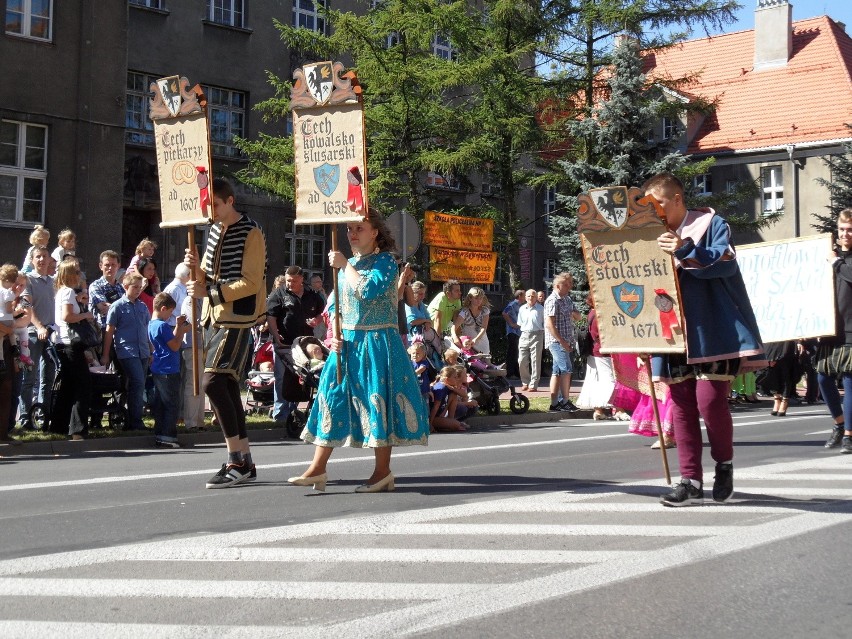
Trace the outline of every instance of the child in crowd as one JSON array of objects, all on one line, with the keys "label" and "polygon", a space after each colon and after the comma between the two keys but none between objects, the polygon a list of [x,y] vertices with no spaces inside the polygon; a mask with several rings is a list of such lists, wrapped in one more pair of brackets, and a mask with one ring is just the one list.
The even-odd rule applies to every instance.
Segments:
[{"label": "child in crowd", "polygon": [[457,402],[457,394],[451,390],[451,380],[455,373],[454,367],[446,366],[440,372],[436,381],[432,386],[432,396],[429,415],[430,432],[454,432],[467,430],[467,424],[454,418]]},{"label": "child in crowd", "polygon": [[30,235],[29,239],[30,245],[25,256],[21,270],[21,273],[26,274],[34,271],[34,266],[32,263],[33,250],[38,246],[48,246],[50,238],[50,233],[43,225],[36,225]]},{"label": "child in crowd", "polygon": [[70,229],[66,228],[61,231],[58,236],[58,244],[50,256],[56,261],[57,266],[61,263],[66,256],[76,256],[76,234]]},{"label": "child in crowd", "polygon": [[[0,267],[0,323],[11,328],[16,328],[16,320],[27,317],[27,310],[17,302],[26,285],[25,280],[19,284],[19,272],[15,265],[8,263]],[[27,330],[25,325],[22,330],[18,328],[8,335],[11,350],[17,364],[24,364],[31,365],[32,361],[29,357]],[[21,339],[23,339],[23,346],[26,350],[26,360],[23,356]]]},{"label": "child in crowd", "polygon": [[179,400],[181,389],[180,367],[181,363],[180,351],[184,335],[190,330],[190,325],[185,316],[178,316],[174,331],[168,322],[176,307],[176,301],[167,293],[159,293],[154,300],[154,317],[148,327],[148,336],[153,347],[151,367],[155,390],[153,403],[153,411],[155,423],[155,445],[167,448],[179,448],[177,437],[177,427]]},{"label": "child in crowd", "polygon": [[29,341],[29,335],[28,328],[32,320],[32,310],[30,300],[24,296],[28,281],[26,276],[19,273],[16,283],[15,289],[18,293],[13,311],[14,328],[16,341],[20,352],[20,360],[23,365],[29,369],[35,364],[30,356]]},{"label": "child in crowd", "polygon": [[142,420],[145,383],[150,353],[150,346],[147,329],[150,321],[150,313],[144,303],[139,299],[143,285],[143,277],[135,272],[125,274],[122,283],[125,289],[125,295],[111,304],[107,313],[101,362],[104,367],[108,367],[111,357],[111,348],[114,344],[117,364],[124,378],[127,392],[127,402],[129,422],[129,428],[140,430],[146,429]]},{"label": "child in crowd", "polygon": [[487,372],[488,375],[496,377],[499,376],[506,376],[506,371],[503,365],[497,366],[490,363],[490,355],[481,354],[474,349],[474,340],[470,337],[461,337],[462,347],[461,353],[466,357],[470,365],[479,372]]},{"label": "child in crowd", "polygon": [[468,390],[468,378],[467,371],[464,365],[459,364],[452,367],[454,372],[453,376],[450,380],[451,384],[451,390],[457,394],[458,398],[456,405],[455,417],[460,420],[475,414],[479,406],[478,402],[474,400]]},{"label": "child in crowd", "polygon": [[436,376],[434,368],[428,359],[426,346],[421,342],[415,342],[408,348],[408,352],[411,358],[413,368],[418,380],[423,401],[425,406],[429,406],[430,386],[432,379]]},{"label": "child in crowd", "polygon": [[309,370],[313,373],[319,373],[322,369],[325,363],[325,355],[322,347],[314,343],[308,343],[305,348],[305,351],[309,358]]},{"label": "child in crowd", "polygon": [[459,351],[454,348],[448,348],[443,352],[443,357],[445,365],[450,366],[454,366],[459,364]]},{"label": "child in crowd", "polygon": [[[134,272],[137,268],[137,264],[140,259],[152,260],[157,248],[157,244],[145,236],[135,249],[135,254],[127,268],[127,272]],[[161,291],[160,282],[157,274],[155,273],[152,278],[148,281],[147,288],[152,291],[155,295]]]}]

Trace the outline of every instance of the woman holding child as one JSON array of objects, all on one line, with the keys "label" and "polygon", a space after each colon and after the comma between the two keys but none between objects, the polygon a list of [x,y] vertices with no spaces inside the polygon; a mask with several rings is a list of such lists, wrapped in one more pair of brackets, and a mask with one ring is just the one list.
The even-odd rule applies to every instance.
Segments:
[{"label": "woman holding child", "polygon": [[462,348],[462,337],[470,337],[473,341],[473,347],[479,353],[490,354],[490,345],[487,333],[490,311],[490,303],[483,289],[473,286],[468,292],[461,309],[457,315],[451,330],[452,340],[457,347]]},{"label": "woman holding child", "polygon": [[[338,270],[338,288],[343,334],[341,338],[331,338],[331,354],[322,370],[317,396],[301,438],[316,445],[312,463],[303,474],[287,480],[292,484],[324,490],[327,479],[326,465],[335,447],[348,446],[374,449],[375,469],[365,484],[357,488],[355,492],[378,492],[394,490],[394,476],[390,468],[392,447],[400,445],[427,444],[429,431],[426,412],[413,370],[399,335],[397,320],[397,288],[398,268],[392,253],[396,246],[381,214],[371,209],[363,221],[347,223],[347,234],[354,256],[349,260],[339,251],[329,251],[329,264]],[[337,382],[338,367],[342,369],[342,383]]]}]

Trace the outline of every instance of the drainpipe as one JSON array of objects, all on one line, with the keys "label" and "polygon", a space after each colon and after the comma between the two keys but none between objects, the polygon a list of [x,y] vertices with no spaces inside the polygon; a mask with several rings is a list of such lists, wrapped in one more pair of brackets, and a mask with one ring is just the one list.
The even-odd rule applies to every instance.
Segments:
[{"label": "drainpipe", "polygon": [[799,189],[799,164],[794,158],[795,144],[789,144],[786,148],[788,154],[793,180],[793,201],[794,223],[794,230],[793,237],[801,237],[801,231]]}]

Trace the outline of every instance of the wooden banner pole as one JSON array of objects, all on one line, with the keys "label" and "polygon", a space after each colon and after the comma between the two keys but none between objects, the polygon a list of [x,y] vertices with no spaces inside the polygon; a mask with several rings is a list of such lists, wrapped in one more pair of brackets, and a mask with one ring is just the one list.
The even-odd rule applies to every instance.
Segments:
[{"label": "wooden banner pole", "polygon": [[[341,304],[339,294],[339,288],[338,283],[339,275],[343,270],[337,269],[333,276],[333,293],[335,301],[335,308],[333,326],[333,334],[335,339],[339,341],[342,340],[341,320],[340,309]],[[331,225],[331,248],[333,252],[338,252],[337,233],[337,224]],[[343,349],[338,353],[337,380],[338,384],[342,383],[342,375]]]},{"label": "wooden banner pole", "polygon": [[[200,391],[199,383],[198,358],[199,346],[197,338],[197,304],[195,298],[192,298],[190,309],[191,336],[192,352],[192,366],[193,394],[197,397]],[[194,244],[194,227],[187,227],[187,245],[189,250],[197,256],[197,249]],[[197,282],[197,267],[190,268],[190,276],[193,282]]]},{"label": "wooden banner pole", "polygon": [[654,417],[659,440],[664,471],[667,484],[671,484],[671,477],[667,457],[667,452],[664,435],[662,431],[659,410],[657,403],[655,387],[653,382],[651,365],[649,356],[642,356],[648,377],[649,382],[650,394]]}]

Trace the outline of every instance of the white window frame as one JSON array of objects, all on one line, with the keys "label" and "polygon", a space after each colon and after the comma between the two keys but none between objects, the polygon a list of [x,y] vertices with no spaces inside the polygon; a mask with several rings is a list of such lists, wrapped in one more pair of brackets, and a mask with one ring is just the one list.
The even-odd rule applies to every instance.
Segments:
[{"label": "white window frame", "polygon": [[[290,265],[297,265],[303,270],[306,283],[309,287],[310,278],[316,274],[324,277],[325,262],[327,258],[325,230],[324,225],[296,225],[291,217],[285,220],[285,229],[284,262]],[[305,249],[297,252],[297,246],[300,242]],[[301,255],[307,255],[308,261],[303,260]]]},{"label": "white window frame", "polygon": [[165,0],[129,0],[131,5],[135,5],[153,9],[165,10]]},{"label": "white window frame", "polygon": [[323,34],[325,33],[326,23],[325,17],[320,12],[318,6],[327,7],[327,0],[293,0],[292,7],[292,26],[299,28],[305,28]]},{"label": "white window frame", "polygon": [[[247,93],[240,91],[217,86],[203,85],[202,89],[207,99],[207,109],[209,121],[211,150],[215,156],[236,158],[241,157],[241,152],[233,141],[234,136],[245,137],[246,133]],[[225,135],[220,137],[219,124],[216,120],[217,114],[225,112]],[[242,105],[234,104],[234,100],[238,95],[241,99]],[[235,125],[234,116],[239,116],[239,124]],[[223,101],[219,96],[227,96]]]},{"label": "white window frame", "polygon": [[432,43],[432,53],[437,57],[447,60],[453,60],[455,56],[452,44],[448,38],[442,34],[437,33],[433,36]]},{"label": "white window frame", "polygon": [[762,212],[764,215],[779,212],[784,210],[784,197],[783,170],[780,164],[761,167]]},{"label": "white window frame", "polygon": [[[34,222],[44,222],[47,174],[48,140],[49,131],[47,126],[27,123],[9,119],[3,119],[1,124],[6,125],[10,124],[16,127],[15,144],[16,148],[14,165],[0,165],[0,177],[5,182],[10,177],[15,180],[15,202],[14,219],[0,219],[0,224],[25,224],[30,225]],[[37,219],[24,219],[24,204],[26,200],[26,191],[27,181],[42,183],[38,200],[29,200],[39,202],[39,213]],[[37,128],[43,130],[44,138],[44,147],[27,147],[27,130]],[[43,161],[41,168],[27,167],[28,149],[41,149]]]},{"label": "white window frame", "polygon": [[551,221],[550,218],[555,212],[557,207],[556,192],[556,188],[553,186],[546,186],[544,192],[543,204],[544,210],[544,214],[542,218],[544,225],[550,225]]},{"label": "white window frame", "polygon": [[543,279],[548,282],[552,281],[558,273],[557,268],[557,260],[554,258],[548,258],[544,260],[543,267]]},{"label": "white window frame", "polygon": [[712,180],[712,176],[709,172],[704,174],[693,176],[693,196],[698,197],[703,197],[712,196],[713,192]]},{"label": "white window frame", "polygon": [[207,0],[207,19],[214,23],[232,27],[241,28],[245,28],[245,0]]},{"label": "white window frame", "polygon": [[676,120],[667,116],[663,116],[661,121],[662,133],[662,139],[665,140],[671,139],[675,134],[677,127]]},{"label": "white window frame", "polygon": [[[7,0],[6,7],[6,13],[4,25],[5,33],[15,36],[30,39],[46,42],[52,41],[53,15],[53,0],[48,0],[47,10],[49,15],[45,16],[33,16],[32,0],[14,0],[20,3],[19,7],[10,8],[10,4],[13,0]],[[44,37],[32,34],[33,23],[34,19],[46,19],[47,23],[47,35]],[[20,15],[21,21],[21,31],[9,31],[9,18],[11,14]]]},{"label": "white window frame", "polygon": [[[125,104],[125,142],[129,144],[138,144],[148,146],[154,146],[153,123],[149,116],[150,99],[153,95],[150,89],[151,83],[156,81],[160,76],[151,75],[135,71],[128,71],[127,76]],[[141,127],[130,126],[129,114],[131,109],[136,105],[140,106],[138,111],[134,109],[133,113],[139,113]],[[141,90],[135,87],[131,88],[131,79],[135,79],[142,78]]]}]

